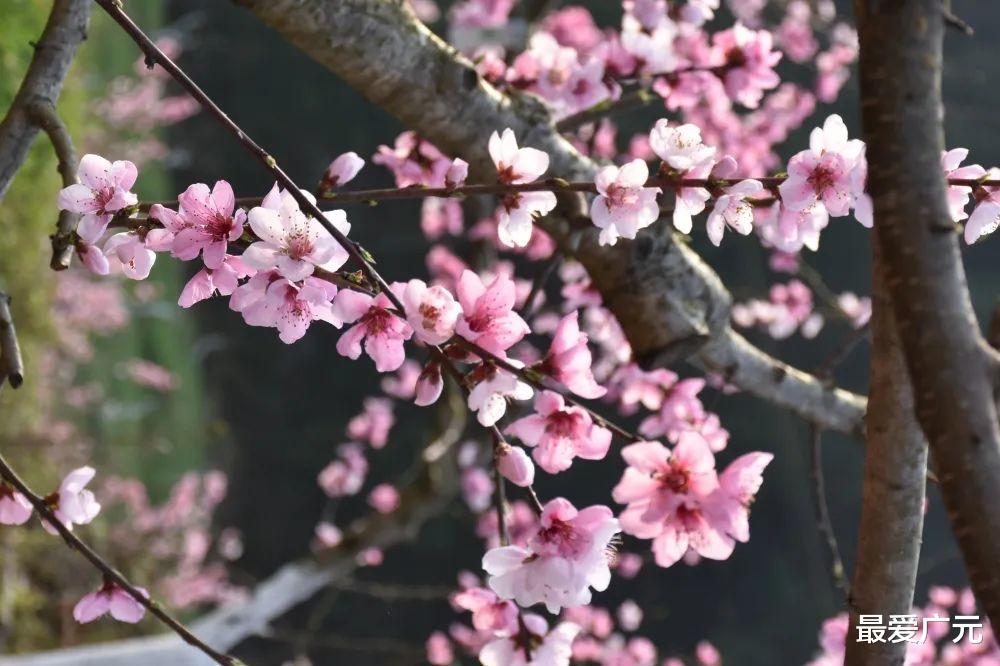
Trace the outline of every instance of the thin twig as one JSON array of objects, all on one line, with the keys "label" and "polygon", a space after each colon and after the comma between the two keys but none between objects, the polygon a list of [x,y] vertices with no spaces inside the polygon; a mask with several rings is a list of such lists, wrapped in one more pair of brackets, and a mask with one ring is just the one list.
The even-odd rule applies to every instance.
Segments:
[{"label": "thin twig", "polygon": [[455,343],[478,356],[519,377],[521,380],[539,390],[550,390],[561,394],[566,402],[571,405],[585,410],[595,422],[623,438],[632,442],[641,441],[643,438],[594,411],[572,396],[569,392],[549,381],[539,373],[529,368],[520,368],[509,361],[460,336],[454,338]]},{"label": "thin twig", "polygon": [[[76,183],[77,154],[70,133],[53,105],[47,101],[39,100],[30,105],[28,109],[32,121],[48,136],[58,161],[58,168],[64,188]],[[72,257],[74,235],[80,219],[79,214],[64,210],[59,215],[55,232],[51,237],[53,254],[49,266],[54,270],[66,270],[70,265]]]},{"label": "thin twig", "polygon": [[557,130],[562,133],[571,132],[583,126],[621,112],[645,107],[660,97],[646,88],[640,88],[624,94],[617,100],[609,100],[584,110],[568,116],[558,121],[555,126]]},{"label": "thin twig", "polygon": [[837,539],[830,518],[826,496],[825,481],[822,462],[822,429],[816,424],[810,424],[811,454],[811,465],[817,525],[826,543],[830,565],[830,570],[834,583],[843,593],[846,599],[850,596],[850,587],[846,577]]},{"label": "thin twig", "polygon": [[[578,192],[594,194],[598,192],[594,181],[568,181],[558,177],[552,177],[527,183],[484,183],[470,184],[454,187],[426,187],[420,184],[404,187],[328,192],[317,199],[336,204],[358,204],[371,205],[383,201],[433,198],[463,198],[476,195],[502,195],[529,192],[549,191],[556,193]],[[721,194],[725,188],[732,186],[744,180],[731,178],[688,178],[657,174],[647,180],[643,187],[658,187],[665,190],[697,188],[707,189],[714,194]],[[954,186],[977,187],[1000,187],[1000,179],[975,179],[949,178],[948,184]],[[786,180],[787,175],[755,177],[767,190],[775,191]],[[138,204],[138,211],[146,212],[154,205],[176,207],[178,202],[174,200],[144,201]],[[242,206],[252,206],[260,203],[263,197],[238,197],[236,203]],[[751,205],[769,206],[775,202],[774,198],[750,200]],[[307,209],[314,215],[315,205],[310,203]]]},{"label": "thin twig", "polygon": [[57,518],[45,499],[33,492],[10,466],[0,454],[0,477],[12,486],[29,501],[44,521],[58,531],[64,542],[72,549],[77,551],[95,568],[102,573],[105,579],[111,581],[120,588],[187,643],[205,654],[217,663],[226,666],[237,666],[243,663],[236,658],[218,651],[202,641],[184,625],[170,614],[158,603],[145,595],[69,529]]},{"label": "thin twig", "polygon": [[24,377],[24,366],[13,317],[10,309],[11,299],[6,293],[0,292],[0,387],[6,379],[12,388],[17,389],[22,385]]}]

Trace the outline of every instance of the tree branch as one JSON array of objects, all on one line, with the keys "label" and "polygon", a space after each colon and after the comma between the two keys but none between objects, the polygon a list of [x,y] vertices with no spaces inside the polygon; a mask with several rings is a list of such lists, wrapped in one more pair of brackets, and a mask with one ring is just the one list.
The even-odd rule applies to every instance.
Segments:
[{"label": "tree branch", "polygon": [[90,9],[90,0],[54,0],[53,7],[43,33],[35,46],[35,52],[24,79],[9,110],[0,125],[0,201],[4,197],[17,171],[27,157],[28,150],[40,127],[32,115],[32,108],[42,105],[55,106],[65,77],[79,44],[85,39]]},{"label": "tree branch", "polygon": [[11,299],[6,293],[0,292],[0,389],[5,381],[9,382],[10,386],[15,389],[19,388],[23,382],[24,376],[24,366],[13,317],[10,309]]},{"label": "tree branch", "polygon": [[[58,161],[57,167],[65,187],[76,184],[77,154],[70,133],[53,105],[46,100],[36,100],[28,106],[29,115],[36,126],[46,133],[52,145]],[[50,266],[54,270],[66,270],[70,265],[73,248],[72,239],[80,218],[79,214],[64,210],[59,215],[56,232],[51,236],[53,253]]]},{"label": "tree branch", "polygon": [[12,486],[28,500],[40,517],[55,529],[70,548],[77,551],[96,569],[101,572],[105,579],[113,582],[176,634],[184,642],[208,656],[212,661],[225,666],[236,666],[241,663],[235,658],[214,649],[166,611],[157,603],[141,592],[120,573],[62,523],[55,515],[44,498],[37,495],[29,488],[4,459],[0,455],[0,477]]},{"label": "tree branch", "polygon": [[866,643],[856,641],[859,616],[876,614],[886,617],[911,613],[922,535],[927,465],[927,444],[914,414],[914,399],[889,296],[884,261],[876,245],[873,280],[872,348],[870,371],[870,393],[866,423],[867,442],[858,549],[849,607],[850,625],[846,647],[847,664],[903,664],[907,643]]},{"label": "tree branch", "polygon": [[[402,3],[385,0],[235,0],[362,93],[366,97],[448,153],[465,158],[482,181],[496,173],[487,151],[489,133],[511,126],[523,144],[543,149],[550,155],[551,172],[570,180],[593,181],[597,165],[578,153],[553,127],[544,106],[529,95],[506,97],[478,76],[472,64],[419,23]],[[573,225],[564,217],[552,216],[542,224],[566,253],[582,262],[626,333],[638,360],[650,364],[666,364],[694,354],[703,369],[727,372],[734,383],[763,398],[792,409],[832,430],[855,433],[860,427],[865,399],[845,391],[828,389],[807,374],[792,369],[756,349],[729,328],[730,296],[715,274],[694,252],[675,240],[664,223],[645,230],[636,241],[619,243],[613,247],[599,247],[596,228],[586,224],[578,247],[570,247]],[[586,213],[582,202],[575,196],[576,214]]]},{"label": "tree branch", "polygon": [[916,415],[930,445],[946,508],[965,560],[974,593],[994,624],[1000,623],[1000,448],[1000,430],[994,398],[997,382],[998,355],[983,340],[971,305],[956,234],[941,231],[951,226],[944,179],[938,162],[944,146],[941,93],[943,23],[940,0],[901,0],[886,2],[857,1],[860,41],[860,76],[864,130],[869,166],[868,188],[874,199],[876,240],[885,260],[885,278],[914,393]]}]

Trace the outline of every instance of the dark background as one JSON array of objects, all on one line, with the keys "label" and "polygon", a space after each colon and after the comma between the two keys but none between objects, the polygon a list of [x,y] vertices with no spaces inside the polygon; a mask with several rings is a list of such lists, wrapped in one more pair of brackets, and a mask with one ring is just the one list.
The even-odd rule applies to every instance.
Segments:
[{"label": "dark background", "polygon": [[[807,427],[797,418],[769,404],[737,394],[710,403],[732,434],[730,446],[720,457],[720,465],[749,450],[773,451],[776,455],[752,513],[752,538],[727,561],[659,569],[649,565],[635,581],[617,581],[596,603],[612,608],[633,597],[647,613],[640,632],[655,641],[662,654],[690,654],[697,640],[711,639],[730,664],[801,664],[814,653],[820,622],[843,609],[842,597],[832,584],[826,554],[814,517]],[[360,411],[362,398],[376,392],[379,379],[369,362],[350,362],[335,353],[336,331],[318,324],[295,346],[282,345],[272,330],[247,327],[220,299],[196,307],[204,366],[213,406],[223,426],[214,455],[231,473],[231,492],[217,522],[242,529],[246,549],[235,574],[241,578],[263,577],[285,562],[304,555],[325,499],[316,482],[316,474],[330,459],[349,417]],[[187,38],[182,64],[205,89],[302,184],[312,185],[333,156],[352,149],[368,159],[380,143],[391,144],[403,127],[243,11],[226,3],[170,0],[168,13]],[[1000,70],[990,37],[1000,31],[1000,13],[991,3],[955,2],[955,11],[976,27],[976,37],[948,34],[945,76],[948,145],[972,147],[972,161],[988,166],[1000,161],[995,81]],[[445,602],[389,602],[344,592],[338,596],[323,624],[324,636],[382,639],[383,651],[316,649],[313,663],[418,663],[420,652],[390,649],[396,641],[418,647],[432,630],[446,628],[456,617]],[[464,509],[456,510],[429,523],[418,542],[389,551],[384,566],[360,575],[384,581],[451,585],[459,568],[476,570],[483,550]],[[170,142],[186,150],[190,162],[174,174],[177,187],[227,177],[241,194],[264,193],[272,182],[212,120],[202,114],[174,129]],[[373,250],[389,280],[425,275],[426,242],[419,231],[419,204],[405,202],[349,209],[353,237]],[[823,454],[831,512],[849,573],[854,556],[863,456],[861,443],[828,433]],[[870,234],[851,220],[842,217],[824,233],[821,251],[809,259],[835,290],[869,294]],[[922,603],[930,584],[964,585],[961,562],[936,491],[932,487],[916,601]],[[757,242],[729,237],[720,250],[698,241],[702,255],[720,272],[738,299],[765,294],[769,280]],[[576,505],[604,501],[622,469],[612,456],[606,465],[578,465],[557,480],[542,478],[542,496],[568,491]],[[404,407],[387,448],[373,456],[372,480],[389,478],[389,470],[405,467],[429,425],[426,413]],[[977,308],[984,322],[993,306],[999,269],[995,241],[967,250],[967,266]],[[815,344],[796,338],[779,344],[755,338],[765,349],[803,368],[816,367],[841,340],[844,330],[832,325]],[[822,108],[787,145],[800,148],[809,129],[831,112],[841,113],[856,137],[859,129],[856,82],[850,82],[835,106]],[[837,378],[845,387],[864,392],[867,378],[867,351],[861,348],[842,367]],[[278,663],[292,653],[279,642],[257,641],[247,646],[257,662]],[[662,113],[651,110],[622,117],[620,137],[645,129]],[[387,171],[370,165],[352,185],[360,188],[392,185]],[[619,3],[589,2],[599,19],[609,24],[620,17]],[[311,609],[300,609],[285,624],[301,628]]]}]

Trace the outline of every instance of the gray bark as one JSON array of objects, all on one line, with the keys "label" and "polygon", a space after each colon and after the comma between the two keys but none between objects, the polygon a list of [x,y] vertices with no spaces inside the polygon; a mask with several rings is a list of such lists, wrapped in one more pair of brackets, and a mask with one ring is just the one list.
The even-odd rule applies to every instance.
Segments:
[{"label": "gray bark", "polygon": [[1000,468],[1000,431],[994,399],[997,376],[997,357],[982,338],[969,298],[955,226],[951,223],[946,198],[946,184],[938,161],[944,145],[942,122],[941,75],[944,24],[941,0],[857,0],[861,52],[860,69],[864,131],[870,168],[869,189],[874,198],[876,239],[885,260],[887,285],[914,392],[916,415],[930,445],[950,521],[961,548],[976,597],[995,625],[1000,622]]},{"label": "gray bark", "polygon": [[914,402],[902,348],[895,326],[892,304],[885,281],[885,266],[876,245],[873,282],[872,348],[868,410],[866,418],[867,443],[858,551],[850,601],[850,627],[847,639],[846,665],[895,665],[904,663],[907,643],[860,643],[855,640],[858,615],[903,615],[911,612],[920,552],[926,483],[927,443],[914,414]]}]

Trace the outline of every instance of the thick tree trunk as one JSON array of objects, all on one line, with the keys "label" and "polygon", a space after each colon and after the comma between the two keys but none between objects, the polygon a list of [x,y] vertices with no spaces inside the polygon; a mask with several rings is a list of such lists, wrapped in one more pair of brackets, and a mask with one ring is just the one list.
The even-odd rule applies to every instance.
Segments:
[{"label": "thick tree trunk", "polygon": [[917,418],[929,442],[952,526],[960,544],[975,594],[995,626],[1000,626],[1000,433],[994,399],[998,365],[996,354],[983,341],[969,298],[956,233],[946,202],[946,185],[938,159],[944,147],[940,83],[944,26],[941,0],[857,0],[861,53],[860,70],[865,141],[868,145],[869,187],[875,201],[875,236],[885,260],[886,280],[913,387]]},{"label": "thick tree trunk", "polygon": [[846,664],[852,665],[902,665],[908,643],[858,643],[856,628],[859,615],[880,615],[886,617],[911,613],[914,586],[919,560],[926,481],[927,444],[915,417],[913,396],[885,279],[884,263],[876,245],[873,282],[872,348],[868,410],[866,420],[867,443],[858,553],[850,600],[851,622],[847,640]]}]

